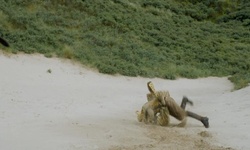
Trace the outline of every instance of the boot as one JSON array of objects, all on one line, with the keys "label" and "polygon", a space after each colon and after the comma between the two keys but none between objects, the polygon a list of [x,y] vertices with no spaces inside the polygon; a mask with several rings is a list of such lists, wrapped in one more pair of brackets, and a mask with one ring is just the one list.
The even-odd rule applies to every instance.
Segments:
[{"label": "boot", "polygon": [[187,103],[191,105],[192,106],[193,106],[193,102],[190,100],[185,96],[183,96],[182,103],[181,104],[181,108],[185,110],[185,108]]},{"label": "boot", "polygon": [[209,118],[207,117],[202,117],[201,121],[206,128],[209,128]]},{"label": "boot", "polygon": [[189,111],[186,111],[187,115],[188,116],[197,120],[201,121],[206,128],[209,128],[209,121],[208,117],[203,117],[199,115]]}]

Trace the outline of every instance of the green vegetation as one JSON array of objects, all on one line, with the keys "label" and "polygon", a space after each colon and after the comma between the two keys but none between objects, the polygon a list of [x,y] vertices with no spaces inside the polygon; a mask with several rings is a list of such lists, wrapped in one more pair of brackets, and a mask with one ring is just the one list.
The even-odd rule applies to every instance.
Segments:
[{"label": "green vegetation", "polygon": [[247,0],[107,0],[103,1],[99,0],[46,0],[42,1],[38,0],[3,0],[0,4],[0,36],[4,37],[10,44],[12,53],[20,51],[27,53],[32,53],[36,52],[41,53],[48,57],[54,56],[63,57],[80,61],[84,64],[97,69],[103,73],[114,74],[118,73],[123,75],[130,76],[157,77],[169,79],[175,79],[179,77],[194,78],[212,76],[231,76],[229,79],[235,84],[235,88],[237,89],[247,86],[250,81],[250,2]]}]

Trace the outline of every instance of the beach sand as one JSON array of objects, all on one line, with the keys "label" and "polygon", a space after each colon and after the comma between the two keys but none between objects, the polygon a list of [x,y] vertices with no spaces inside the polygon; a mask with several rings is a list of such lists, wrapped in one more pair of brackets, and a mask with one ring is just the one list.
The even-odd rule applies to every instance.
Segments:
[{"label": "beach sand", "polygon": [[[167,80],[155,78],[129,77],[117,75],[107,75],[101,74],[94,70],[89,69],[75,62],[56,58],[47,58],[42,55],[36,54],[29,55],[25,54],[5,54],[1,51],[0,59],[0,149],[5,150],[102,150],[159,150],[166,149],[170,150],[209,149],[227,150],[231,149],[244,150],[250,149],[250,135],[249,131],[250,123],[250,86],[237,91],[232,91],[233,86],[227,78],[212,77],[196,79],[189,79]],[[168,90],[179,105],[184,94],[194,102],[194,106],[187,106],[187,110],[209,117],[210,124],[210,128],[205,128],[199,121],[189,118],[186,127],[182,128],[174,127],[163,127],[155,125],[146,124],[137,121],[136,110],[140,110],[142,105],[146,102],[146,95],[148,92],[146,84],[149,80],[154,83],[156,90]],[[179,122],[171,117],[171,125]]]}]

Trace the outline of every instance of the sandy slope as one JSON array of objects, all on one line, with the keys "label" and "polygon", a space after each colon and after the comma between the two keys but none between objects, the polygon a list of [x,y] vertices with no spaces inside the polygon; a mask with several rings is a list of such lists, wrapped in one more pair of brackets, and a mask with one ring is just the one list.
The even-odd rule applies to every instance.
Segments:
[{"label": "sandy slope", "polygon": [[[183,79],[172,81],[159,79],[137,78],[118,76],[112,76],[100,74],[64,60],[44,58],[42,55],[26,55],[22,54],[9,56],[0,53],[0,149],[11,150],[43,150],[47,149],[60,150],[92,150],[97,149],[104,150],[108,149],[113,150],[133,150],[150,149],[154,150],[171,149],[250,149],[250,135],[249,131],[250,115],[250,87],[231,93],[232,85],[226,78],[219,78],[213,77],[193,80]],[[188,119],[188,125],[184,128],[176,128],[147,125],[137,122],[135,111],[140,109],[142,105],[146,102],[146,95],[147,91],[146,84],[149,80],[153,81],[157,90],[169,90],[171,95],[179,103],[184,94],[194,101],[194,107],[189,106],[187,109],[206,116],[210,117],[210,129],[204,128],[200,122],[192,119]],[[173,123],[177,123],[176,119],[171,118]],[[46,72],[50,69],[51,73]]]}]

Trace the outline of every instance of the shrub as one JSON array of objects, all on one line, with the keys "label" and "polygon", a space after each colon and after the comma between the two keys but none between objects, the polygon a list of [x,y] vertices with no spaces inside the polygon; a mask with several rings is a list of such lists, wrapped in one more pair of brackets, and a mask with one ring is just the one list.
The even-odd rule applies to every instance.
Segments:
[{"label": "shrub", "polygon": [[131,76],[156,77],[171,79],[179,77],[193,78],[211,76],[225,76],[232,75],[231,80],[236,84],[245,86],[249,81],[250,77],[245,75],[242,71],[250,72],[250,50],[249,10],[250,2],[243,0],[236,1],[230,0],[221,1],[215,0],[171,0],[167,1],[163,0],[154,1],[140,0],[111,0],[107,1],[89,0],[77,0],[73,1],[63,0],[48,1],[28,0],[9,1],[5,0],[0,3],[0,33],[11,45],[10,51],[14,53],[21,51],[28,53],[32,53],[36,52],[41,53],[48,57],[55,55],[66,58],[78,60],[86,65],[98,69],[101,73],[116,74]]}]

